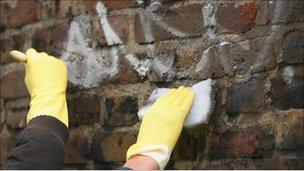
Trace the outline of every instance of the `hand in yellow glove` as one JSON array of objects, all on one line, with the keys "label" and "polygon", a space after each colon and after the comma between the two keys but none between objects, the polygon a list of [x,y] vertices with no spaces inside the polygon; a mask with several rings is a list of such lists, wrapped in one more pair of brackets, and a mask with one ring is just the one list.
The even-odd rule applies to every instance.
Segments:
[{"label": "hand in yellow glove", "polygon": [[158,99],[145,114],[142,122],[136,144],[132,145],[127,152],[127,160],[133,156],[139,154],[148,156],[156,160],[158,164],[160,169],[164,169],[170,157],[172,151],[180,135],[183,125],[185,119],[188,113],[193,101],[194,93],[190,88],[180,87],[178,89],[174,89],[170,91]]},{"label": "hand in yellow glove", "polygon": [[27,115],[27,123],[32,119],[42,115],[45,115],[57,118],[68,127],[68,116],[66,99],[67,77],[67,67],[63,61],[56,58],[45,53],[37,53],[35,49],[30,49],[26,51],[26,56],[25,71],[26,69],[25,82],[26,86],[31,96],[30,109]]}]

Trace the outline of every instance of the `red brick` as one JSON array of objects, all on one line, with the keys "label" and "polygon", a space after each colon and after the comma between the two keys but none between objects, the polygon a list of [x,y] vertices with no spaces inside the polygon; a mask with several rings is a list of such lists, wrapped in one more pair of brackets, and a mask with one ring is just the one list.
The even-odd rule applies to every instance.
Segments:
[{"label": "red brick", "polygon": [[8,71],[1,75],[0,85],[1,91],[1,98],[6,99],[12,99],[14,98],[25,97],[29,95],[24,82],[24,74],[25,76],[24,70],[19,68],[15,68],[15,69]]},{"label": "red brick", "polygon": [[[202,55],[205,54],[207,55],[206,61],[207,62],[203,64],[203,66],[199,72],[194,75],[196,75],[195,78],[202,79],[213,78],[220,77],[224,75],[224,70],[221,64],[217,50],[211,46],[209,50],[206,49],[205,52],[203,52],[199,53],[198,57],[195,63],[198,64],[201,59],[206,57]],[[193,66],[197,67],[196,65]],[[186,57],[185,59],[187,59]]]},{"label": "red brick", "polygon": [[[174,36],[170,34],[170,33],[159,26],[152,21],[151,22],[151,32],[152,35],[151,40],[147,40],[147,39],[145,36],[150,33],[146,33],[146,30],[144,29],[144,25],[146,25],[146,23],[142,23],[140,18],[139,14],[136,14],[135,16],[134,27],[135,41],[139,43],[143,43],[155,41],[160,40],[165,40],[174,38]],[[145,20],[151,20],[149,19],[145,19],[144,22],[149,22]]]},{"label": "red brick", "polygon": [[0,16],[1,16],[0,24],[1,26],[1,30],[7,28],[18,27],[22,26],[26,24],[33,23],[39,20],[40,20],[42,12],[42,7],[40,3],[38,1],[32,0],[23,1],[19,0],[20,1],[16,1],[16,5],[14,1],[10,1],[2,2],[0,6],[1,10]]},{"label": "red brick", "polygon": [[138,137],[134,134],[128,133],[114,133],[108,136],[107,136],[103,139],[102,140],[100,145],[102,150],[103,157],[105,161],[120,161],[124,162],[126,158],[125,158],[128,148],[136,142],[136,137]]},{"label": "red brick", "polygon": [[64,164],[85,164],[89,161],[88,160],[86,156],[89,151],[88,142],[88,138],[84,131],[80,130],[73,130],[73,129],[69,131],[69,137],[67,141],[66,146],[65,153]]},{"label": "red brick", "polygon": [[105,123],[107,126],[111,126],[115,127],[116,126],[127,126],[135,124],[138,120],[137,114],[138,108],[138,101],[137,97],[130,95],[109,95],[105,97],[103,97],[101,114],[105,116]]},{"label": "red brick", "polygon": [[[176,68],[174,65],[178,60],[180,57],[180,55],[177,50],[178,49],[180,48],[179,43],[180,42],[174,41],[166,41],[162,42],[157,42],[154,47],[154,58],[152,62],[151,69],[148,76],[149,81],[158,82],[168,82],[173,81],[176,77],[177,75]],[[159,69],[160,64],[166,67],[166,70],[162,70],[162,68]]]},{"label": "red brick", "polygon": [[144,79],[144,77],[141,77],[125,57],[126,56],[120,55],[119,54],[119,59],[120,59],[118,63],[119,69],[118,73],[111,77],[105,76],[106,77],[102,77],[101,85],[109,84],[114,83],[126,84],[129,83],[136,83],[141,82],[142,79]]},{"label": "red brick", "polygon": [[220,46],[217,52],[222,60],[221,63],[224,68],[225,73],[229,75],[238,74],[243,74],[249,71],[253,73],[265,71],[273,69],[277,66],[277,62],[274,53],[274,49],[271,43],[265,49],[265,42],[270,41],[266,39],[268,38],[262,37],[263,38],[258,38],[251,41],[247,40],[242,42],[232,43],[225,44]]},{"label": "red brick", "polygon": [[69,28],[67,24],[59,24],[61,25],[56,25],[46,28],[40,30],[36,30],[33,36],[32,41],[32,47],[36,49],[38,51],[42,51],[46,52],[51,55],[58,57],[61,53],[62,52],[64,47],[63,44],[67,37],[68,31]]},{"label": "red brick", "polygon": [[71,127],[81,125],[81,124],[90,125],[95,123],[99,121],[100,115],[100,104],[99,97],[95,94],[91,94],[87,92],[81,92],[83,93],[73,98],[69,98],[67,104],[68,102],[69,122],[69,123]]},{"label": "red brick", "polygon": [[0,44],[1,64],[7,64],[14,61],[9,54],[10,51],[13,50],[23,50],[23,46],[25,41],[25,34],[23,33],[19,34],[17,34],[7,38],[1,38],[0,40]]},{"label": "red brick", "polygon": [[267,25],[265,24],[269,23],[269,19],[270,19],[268,15],[269,14],[269,10],[268,7],[269,1],[259,1],[261,2],[257,2],[257,8],[256,21],[255,19],[256,25]]},{"label": "red brick", "polygon": [[[152,40],[146,40],[145,35],[147,34],[139,15],[138,13],[135,17],[135,21],[134,25],[135,29],[135,38],[136,42],[142,43],[152,41],[163,40],[170,39],[175,37],[169,30],[161,27],[156,23],[163,22],[173,29],[178,30],[188,36],[200,35],[203,31],[203,26],[204,24],[202,10],[201,11],[202,5],[200,4],[194,4],[186,5],[172,9],[170,5],[163,5],[165,4],[159,6],[156,10],[153,11],[153,15],[157,16],[160,20],[153,20],[150,18],[144,18],[144,24],[150,20],[151,24],[151,31],[153,36]],[[150,16],[149,14],[146,15]]]},{"label": "red brick", "polygon": [[18,128],[18,129],[25,128],[26,124],[26,117],[28,110],[21,110],[13,111],[15,110],[8,112],[7,113],[6,122],[9,127],[10,125],[10,127],[15,129]]},{"label": "red brick", "polygon": [[255,2],[249,2],[242,4],[237,7],[235,7],[236,3],[232,2],[223,2],[218,6],[218,10],[216,12],[216,19],[219,24],[231,32],[236,33],[244,32],[246,31],[255,25],[255,21],[257,13],[257,8]]},{"label": "red brick", "polygon": [[52,10],[50,15],[53,17],[58,18],[66,18],[73,17],[79,15],[81,11],[80,10],[81,6],[80,8],[81,2],[78,0],[74,0],[70,1],[66,0],[60,0],[56,1],[51,1],[52,4],[51,9]]},{"label": "red brick", "polygon": [[300,153],[299,149],[303,149],[304,145],[304,138],[303,140],[304,134],[304,112],[303,110],[300,110],[296,111],[291,111],[287,113],[286,114],[282,119],[283,127],[279,133],[282,134],[282,140],[277,146],[277,148],[283,150],[287,151],[287,150],[291,151],[292,150],[297,152]]},{"label": "red brick", "polygon": [[[131,15],[123,14],[114,14],[108,16],[108,20],[110,24],[110,25],[115,32],[122,41],[124,43],[126,43],[128,40],[129,34],[130,16]],[[96,27],[95,25],[96,28],[94,28],[95,32],[94,31],[94,36],[97,40],[100,45],[102,46],[106,46],[107,44],[103,29],[99,21]]]},{"label": "red brick", "polygon": [[275,142],[274,131],[271,126],[266,126],[262,127],[257,125],[252,127],[242,128],[233,127],[220,133],[219,135],[215,134],[211,135],[212,137],[211,143],[212,143],[210,150],[210,157],[215,158],[220,158],[243,157],[264,157],[271,156],[275,146]]},{"label": "red brick", "polygon": [[166,8],[160,9],[155,11],[156,15],[161,17],[163,21],[169,25],[170,26],[182,32],[192,36],[201,34],[203,31],[203,27],[204,23],[202,11],[202,4],[189,4],[191,5],[186,5],[176,8],[175,9],[171,11],[170,9]]},{"label": "red brick", "polygon": [[135,0],[103,0],[87,0],[83,2],[85,4],[87,9],[92,12],[96,13],[96,4],[97,2],[101,2],[110,10],[116,10],[135,7],[137,6],[137,4]]},{"label": "red brick", "polygon": [[140,14],[136,14],[135,16],[134,14],[134,34],[135,38],[134,36],[136,42],[138,43],[142,43],[146,42],[153,41],[153,39],[148,41],[147,39],[146,41],[145,34],[145,33],[143,29],[144,28],[140,18]]}]

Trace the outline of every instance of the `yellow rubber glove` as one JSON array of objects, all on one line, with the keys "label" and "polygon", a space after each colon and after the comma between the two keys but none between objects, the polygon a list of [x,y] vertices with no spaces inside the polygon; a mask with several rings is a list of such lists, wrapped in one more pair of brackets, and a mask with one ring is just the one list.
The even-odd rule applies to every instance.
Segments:
[{"label": "yellow rubber glove", "polygon": [[179,87],[180,88],[171,90],[157,100],[145,114],[143,119],[141,125],[139,133],[136,144],[132,145],[127,152],[127,161],[131,157],[138,154],[145,155],[151,157],[156,160],[158,164],[160,169],[164,169],[164,168],[169,160],[172,151],[180,135],[183,125],[185,119],[188,113],[193,101],[194,96],[194,92],[189,88]]},{"label": "yellow rubber glove", "polygon": [[67,77],[67,67],[63,61],[56,58],[45,53],[37,53],[35,49],[30,49],[26,51],[26,56],[25,71],[26,69],[25,82],[26,86],[31,96],[30,109],[27,115],[27,123],[32,119],[38,116],[45,115],[55,117],[63,123],[68,127],[68,116],[66,99]]}]

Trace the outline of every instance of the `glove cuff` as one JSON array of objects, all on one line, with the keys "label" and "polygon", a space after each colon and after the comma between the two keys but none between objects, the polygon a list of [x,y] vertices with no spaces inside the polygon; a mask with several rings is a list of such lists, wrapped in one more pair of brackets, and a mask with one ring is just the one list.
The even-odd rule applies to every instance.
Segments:
[{"label": "glove cuff", "polygon": [[39,116],[50,116],[55,118],[62,122],[68,129],[68,115],[67,104],[65,94],[59,94],[61,95],[56,95],[45,97],[47,96],[39,96],[32,98],[30,105],[30,109],[27,115],[27,123],[28,123],[33,119]]},{"label": "glove cuff", "polygon": [[168,162],[169,161],[172,150],[167,146],[165,145],[142,145],[137,143],[133,145],[128,149],[126,158],[127,158],[128,161],[132,156],[140,154],[143,155],[148,156],[152,158],[158,163],[160,171],[161,170],[163,170]]}]

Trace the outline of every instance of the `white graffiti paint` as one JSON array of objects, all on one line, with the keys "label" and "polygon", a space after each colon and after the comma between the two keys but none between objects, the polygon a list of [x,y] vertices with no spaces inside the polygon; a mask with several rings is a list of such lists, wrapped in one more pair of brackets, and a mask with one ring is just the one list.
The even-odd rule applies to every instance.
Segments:
[{"label": "white graffiti paint", "polygon": [[205,26],[211,26],[216,25],[216,22],[214,14],[214,7],[212,2],[207,2],[203,5],[202,12]]},{"label": "white graffiti paint", "polygon": [[[100,21],[100,23],[104,31],[105,37],[108,45],[120,44],[124,44],[123,43],[122,41],[110,25],[107,18],[107,10],[105,6],[100,2],[99,1],[96,5],[96,10],[99,15]],[[137,57],[130,53],[126,55],[125,56],[125,57],[133,67],[139,74],[139,75],[145,76],[150,67],[149,61],[147,60],[141,60],[137,59]],[[112,50],[116,50],[115,51],[112,55],[113,58],[118,58],[118,53],[119,49],[115,47],[112,47]],[[125,49],[124,45],[122,45],[121,48],[124,49]]]},{"label": "white graffiti paint", "polygon": [[154,23],[165,30],[166,30],[173,35],[177,37],[185,37],[189,34],[187,34],[167,24],[166,22],[162,21],[162,18],[158,16],[154,13],[153,12],[161,3],[158,1],[154,1],[156,2],[151,3],[149,7],[145,10],[145,18],[146,16],[149,20],[154,21]]},{"label": "white graffiti paint", "polygon": [[144,0],[136,0],[137,4],[142,5],[144,2]]},{"label": "white graffiti paint", "polygon": [[173,68],[174,60],[175,57],[171,55],[161,55],[154,57],[153,64],[154,69],[160,76],[164,76],[162,75],[166,74],[170,76],[174,73],[171,72],[173,72]]},{"label": "white graffiti paint", "polygon": [[112,28],[109,23],[107,16],[107,10],[105,6],[100,2],[97,2],[96,6],[96,10],[98,14],[100,19],[100,23],[104,31],[104,34],[108,45],[121,44],[122,44],[122,41],[116,33]]},{"label": "white graffiti paint", "polygon": [[[273,47],[274,39],[276,36],[280,28],[280,26],[276,25],[272,25],[271,28],[271,34],[267,37],[264,45],[263,45],[255,62],[250,68],[250,71],[254,71],[260,68],[270,55],[271,51],[270,51]],[[282,14],[283,4],[286,2],[282,1],[277,1],[275,4],[275,10],[274,12],[272,21],[275,22],[277,22],[281,16]]]},{"label": "white graffiti paint", "polygon": [[243,49],[249,51],[250,49],[249,40],[248,40],[238,43],[241,47]]},{"label": "white graffiti paint", "polygon": [[[152,31],[152,25],[151,20],[146,19],[146,17],[144,13],[145,12],[141,12],[140,19],[140,23],[141,21],[142,28],[145,34],[144,33],[145,40],[146,42],[150,42],[154,41],[154,39]],[[153,50],[155,49],[150,49]]]},{"label": "white graffiti paint", "polygon": [[229,44],[229,42],[227,41],[223,41],[221,42],[220,42],[219,46],[223,46]]},{"label": "white graffiti paint", "polygon": [[197,64],[195,69],[195,73],[199,73],[202,69],[203,71],[207,65],[209,56],[210,48],[212,47],[208,47],[205,51],[204,50],[199,61]]},{"label": "white graffiti paint", "polygon": [[142,76],[145,76],[148,71],[149,71],[150,67],[150,61],[148,60],[140,60],[136,58],[133,54],[128,54],[126,55],[125,56],[125,57],[129,62],[130,63],[132,64],[134,69]]},{"label": "white graffiti paint", "polygon": [[[62,55],[62,59],[66,61],[69,66],[69,80],[74,84],[86,87],[92,87],[97,86],[100,82],[102,77],[106,76],[113,77],[119,72],[119,53],[126,59],[137,73],[143,77],[151,68],[159,75],[174,73],[174,55],[167,54],[166,56],[162,55],[156,55],[154,44],[150,44],[146,45],[149,59],[139,60],[127,47],[114,30],[108,20],[107,13],[107,9],[103,3],[97,1],[96,6],[96,11],[99,17],[100,25],[103,30],[106,41],[109,46],[108,48],[96,49],[89,47],[90,36],[81,28],[88,24],[80,22],[73,21],[70,26],[68,38],[66,42],[65,50]],[[205,50],[202,54],[195,68],[195,73],[202,71],[208,65],[210,52],[210,48],[215,48],[221,53],[221,46],[236,43],[244,50],[250,50],[249,40],[241,40],[240,36],[236,34],[229,34],[221,35],[213,30],[211,26],[217,25],[215,17],[216,1],[207,0],[202,7],[202,12],[204,23],[207,29],[203,36],[207,41],[212,43],[212,46]],[[152,22],[173,35],[180,38],[189,35],[169,25],[160,17],[156,15],[153,11],[158,8],[161,4],[158,0],[154,0],[146,9],[140,9],[139,12],[140,19],[146,42],[155,42],[152,30]],[[267,58],[269,50],[273,43],[274,38],[279,28],[275,24],[271,29],[272,33],[267,38],[264,45],[260,50],[255,63],[251,66],[251,70],[257,69]],[[226,73],[232,70],[228,60],[224,54],[218,56],[220,61]],[[282,2],[276,2],[273,21],[278,21],[282,12]],[[144,4],[143,0],[137,0],[138,4]]]},{"label": "white graffiti paint", "polygon": [[[168,62],[167,63],[162,61],[162,58],[157,57],[154,52],[155,47],[153,46],[155,45],[151,44],[149,45],[148,46],[149,51],[148,53],[152,58],[153,56],[152,66],[154,70],[155,71],[160,75],[162,75],[170,71],[172,67],[174,59]],[[143,15],[141,15],[140,18],[141,24],[143,27],[144,33],[145,31],[144,37],[145,35],[145,41],[153,41],[154,39],[151,27],[151,20],[148,19],[145,23],[145,20],[147,16]]]},{"label": "white graffiti paint", "polygon": [[283,9],[284,7],[288,7],[290,5],[288,4],[292,4],[290,2],[278,1],[275,3],[275,8],[274,12],[272,16],[272,22],[276,23],[277,22],[278,22],[282,15]]},{"label": "white graffiti paint", "polygon": [[11,1],[6,1],[7,4],[13,9],[17,6],[18,2],[18,0],[9,0]]},{"label": "white graffiti paint", "polygon": [[295,72],[294,68],[290,66],[288,66],[284,68],[282,76],[284,81],[288,84],[291,84],[293,80],[293,75],[294,77]]},{"label": "white graffiti paint", "polygon": [[[69,69],[69,81],[76,85],[79,85],[85,87],[93,87],[97,86],[101,79],[101,76],[104,75],[114,76],[118,71],[118,64],[117,51],[113,50],[111,55],[115,57],[110,58],[106,55],[109,53],[104,50],[94,50],[88,46],[86,38],[85,39],[78,23],[73,21],[70,26],[69,31],[68,40],[67,38],[66,48],[64,52],[61,57],[67,64]],[[106,56],[102,56],[103,53]]]}]

